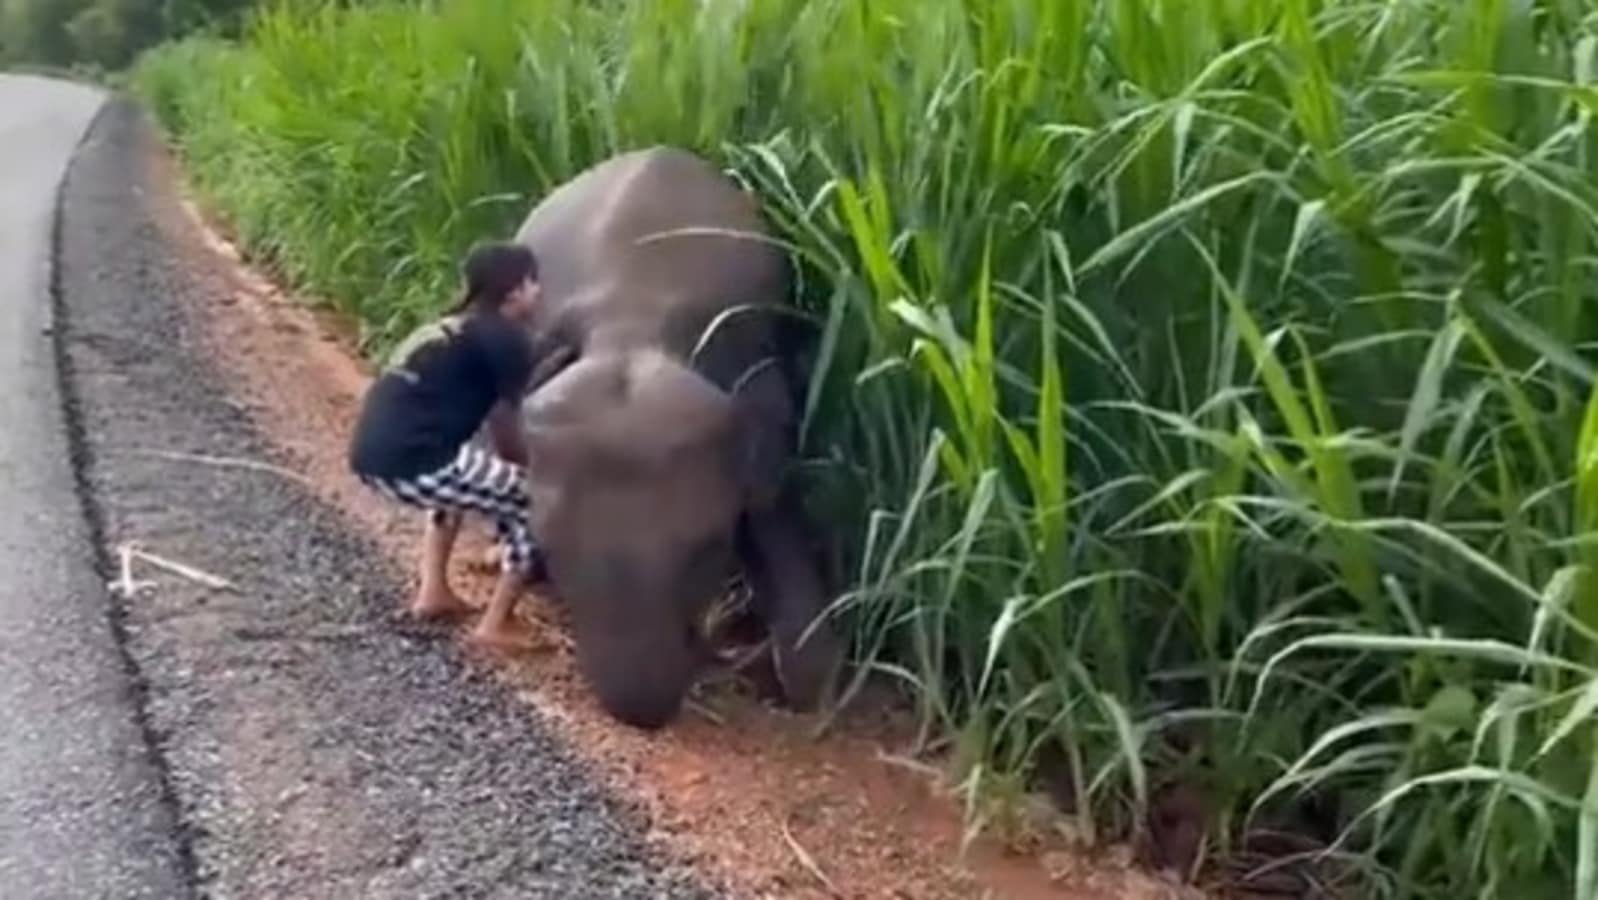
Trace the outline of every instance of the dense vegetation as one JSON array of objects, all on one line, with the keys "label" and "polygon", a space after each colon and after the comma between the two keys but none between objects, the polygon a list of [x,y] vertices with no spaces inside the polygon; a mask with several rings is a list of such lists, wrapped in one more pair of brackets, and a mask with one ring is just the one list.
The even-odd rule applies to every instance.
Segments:
[{"label": "dense vegetation", "polygon": [[260,259],[359,318],[378,349],[446,301],[456,254],[478,237],[507,231],[549,187],[616,150],[664,140],[709,153],[759,189],[806,270],[801,297],[816,326],[802,471],[847,576],[835,610],[853,629],[857,658],[906,686],[930,743],[949,749],[980,825],[1037,776],[1064,778],[1082,831],[1100,837],[1140,826],[1165,783],[1200,788],[1212,857],[1238,856],[1246,835],[1275,827],[1320,836],[1372,895],[1598,897],[1598,345],[1598,17],[1583,0],[612,0],[457,1],[263,13],[240,46],[194,39],[148,57],[138,82],[182,143],[192,174]]},{"label": "dense vegetation", "polygon": [[23,66],[115,72],[128,65],[139,52],[166,39],[208,28],[227,33],[235,29],[254,0],[0,0],[0,67]]}]

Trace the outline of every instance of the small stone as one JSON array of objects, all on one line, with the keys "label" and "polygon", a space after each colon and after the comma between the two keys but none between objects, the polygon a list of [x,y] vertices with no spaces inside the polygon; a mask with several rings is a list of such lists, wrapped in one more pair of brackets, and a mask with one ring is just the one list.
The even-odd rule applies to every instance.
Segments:
[{"label": "small stone", "polygon": [[1042,865],[1050,880],[1054,882],[1062,882],[1074,876],[1077,869],[1077,858],[1074,854],[1062,851],[1051,851],[1043,854],[1041,858]]}]

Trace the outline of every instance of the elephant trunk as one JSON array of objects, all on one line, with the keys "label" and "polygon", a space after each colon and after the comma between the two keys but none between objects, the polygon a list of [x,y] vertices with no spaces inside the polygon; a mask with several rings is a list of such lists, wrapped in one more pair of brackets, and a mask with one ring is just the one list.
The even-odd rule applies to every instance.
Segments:
[{"label": "elephant trunk", "polygon": [[660,588],[637,590],[613,578],[598,591],[574,590],[568,600],[572,611],[579,669],[607,713],[620,721],[638,728],[653,730],[663,727],[675,718],[703,660],[700,640],[687,617],[673,613],[682,606],[671,597],[653,596]]}]

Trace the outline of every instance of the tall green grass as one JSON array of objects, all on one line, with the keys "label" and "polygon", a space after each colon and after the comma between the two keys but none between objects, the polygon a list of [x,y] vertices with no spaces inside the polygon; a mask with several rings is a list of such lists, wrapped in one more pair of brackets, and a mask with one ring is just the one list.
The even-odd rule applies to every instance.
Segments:
[{"label": "tall green grass", "polygon": [[378,350],[446,301],[456,255],[475,238],[508,231],[550,187],[612,152],[660,141],[699,149],[757,188],[803,267],[802,305],[814,318],[802,472],[845,579],[833,610],[851,629],[860,670],[898,680],[916,704],[924,750],[949,750],[978,828],[1016,792],[1041,779],[1063,783],[1080,832],[1098,839],[1144,830],[1165,785],[1197,786],[1207,815],[1206,858],[1255,862],[1270,831],[1309,834],[1359,893],[1391,897],[1598,897],[1598,131],[1598,13],[1577,0],[532,0],[280,8],[260,14],[242,46],[180,42],[145,59],[138,83],[181,141],[193,177],[261,258],[359,318]]}]

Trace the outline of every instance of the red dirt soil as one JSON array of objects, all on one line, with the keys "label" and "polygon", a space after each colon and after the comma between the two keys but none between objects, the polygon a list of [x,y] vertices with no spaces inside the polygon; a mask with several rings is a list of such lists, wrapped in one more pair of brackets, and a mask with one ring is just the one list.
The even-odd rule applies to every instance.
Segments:
[{"label": "red dirt soil", "polygon": [[[604,715],[576,675],[570,647],[558,625],[543,622],[539,631],[549,638],[545,651],[487,664],[552,723],[568,745],[619,793],[647,811],[656,842],[726,882],[739,896],[797,898],[1064,898],[1070,900],[1203,897],[1196,889],[1136,870],[1124,845],[1093,854],[1069,848],[1062,832],[1043,822],[1022,851],[983,837],[972,843],[961,861],[961,809],[955,797],[938,786],[934,768],[895,760],[909,742],[907,722],[885,700],[858,701],[820,739],[810,736],[812,719],[766,707],[728,685],[709,686],[676,724],[654,735],[627,729]],[[248,268],[221,231],[175,188],[167,198],[153,198],[171,246],[183,249],[195,270],[212,276],[224,295],[191,312],[200,335],[235,388],[236,397],[324,499],[349,514],[404,571],[414,568],[419,519],[374,497],[347,474],[344,454],[348,428],[370,375],[356,354],[348,325],[312,309]],[[464,533],[452,578],[469,603],[488,594],[489,578],[470,564],[488,544],[480,534]],[[163,151],[150,159],[162,184],[179,185],[176,162]],[[545,604],[534,602],[533,619],[550,616]]]}]

